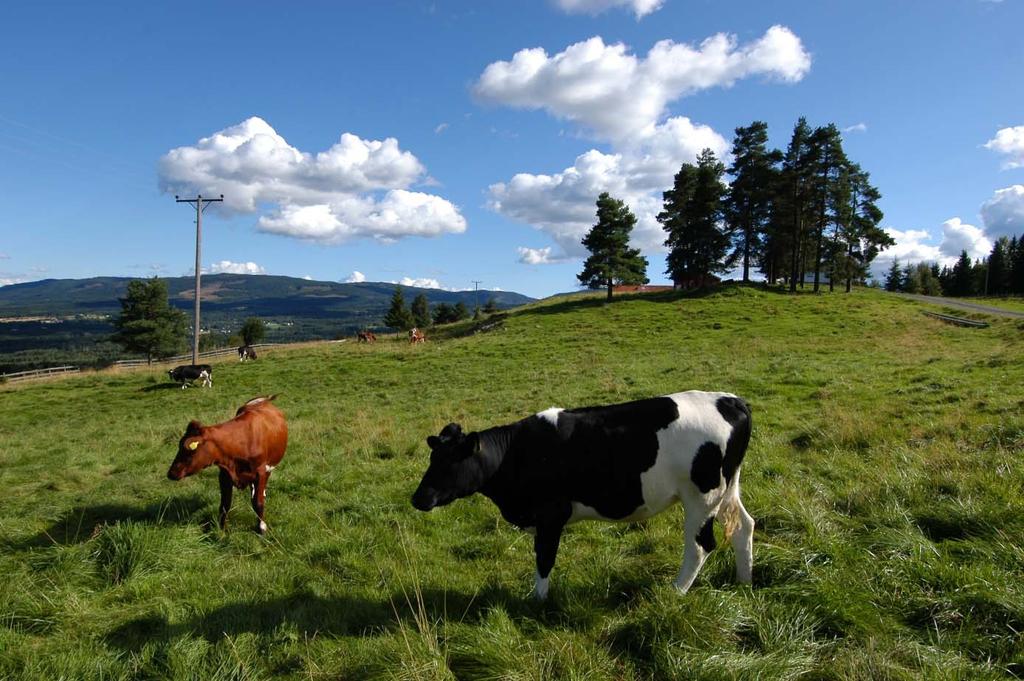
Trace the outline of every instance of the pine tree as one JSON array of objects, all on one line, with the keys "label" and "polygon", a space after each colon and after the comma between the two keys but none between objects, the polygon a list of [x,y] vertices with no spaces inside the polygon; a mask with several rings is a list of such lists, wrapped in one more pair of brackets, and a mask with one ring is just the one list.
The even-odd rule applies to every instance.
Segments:
[{"label": "pine tree", "polygon": [[761,257],[765,243],[765,234],[771,215],[774,175],[782,158],[780,151],[767,149],[768,135],[766,122],[756,121],[749,126],[736,128],[732,151],[733,163],[728,170],[733,179],[723,205],[724,216],[735,236],[735,249],[731,257],[742,262],[742,281],[749,282],[750,264]]},{"label": "pine tree", "polygon": [[958,260],[952,269],[949,295],[959,297],[972,295],[974,292],[974,285],[972,273],[972,262],[966,250],[963,250]]},{"label": "pine tree", "polygon": [[811,170],[810,138],[811,130],[804,117],[800,117],[794,128],[790,143],[785,154],[779,188],[781,195],[785,197],[783,203],[787,206],[788,220],[790,224],[790,291],[795,292],[798,281],[802,284],[803,278],[803,262],[805,258],[805,222],[809,213],[808,199]]},{"label": "pine tree", "polygon": [[130,352],[145,354],[149,363],[155,358],[171,356],[185,345],[188,329],[187,316],[181,311],[169,306],[166,282],[154,277],[147,280],[133,280],[128,284],[125,298],[120,299],[122,311],[114,323],[116,331],[111,339]]},{"label": "pine tree", "polygon": [[703,285],[712,274],[727,271],[735,261],[729,258],[730,234],[722,228],[723,211],[722,202],[726,189],[722,182],[724,166],[710,149],[705,149],[698,157],[696,166],[684,164],[676,175],[673,188],[663,194],[665,209],[656,217],[668,234],[665,244],[670,250],[667,259],[667,273],[677,285],[687,282]]},{"label": "pine tree", "polygon": [[1008,292],[1009,284],[1011,263],[1008,262],[1008,254],[1010,243],[1008,237],[1001,237],[995,241],[988,260],[987,295],[1001,295]]},{"label": "pine tree", "polygon": [[413,321],[413,325],[420,328],[425,328],[430,326],[432,321],[428,301],[424,293],[420,293],[414,299],[411,306],[411,313]]},{"label": "pine tree", "polygon": [[401,331],[405,331],[410,329],[415,325],[410,311],[405,302],[401,287],[396,286],[391,302],[390,308],[383,320],[385,326]]},{"label": "pine tree", "polygon": [[814,130],[809,143],[811,163],[811,199],[815,212],[814,232],[815,244],[814,267],[814,292],[820,292],[820,278],[825,252],[825,242],[828,225],[836,223],[836,204],[841,205],[845,203],[838,180],[839,175],[848,162],[842,148],[841,134],[834,123]]},{"label": "pine tree", "polygon": [[1008,257],[1010,264],[1009,289],[1013,294],[1024,294],[1024,234],[1019,238],[1015,236],[1011,238],[1008,250]]},{"label": "pine tree", "polygon": [[888,270],[884,286],[885,290],[891,292],[897,292],[901,290],[902,282],[902,272],[898,260],[894,258],[889,270]]},{"label": "pine tree", "polygon": [[878,208],[877,203],[881,198],[880,191],[870,184],[870,175],[855,164],[849,164],[845,172],[846,180],[849,184],[850,211],[844,214],[843,237],[846,243],[846,252],[843,270],[846,276],[846,292],[850,292],[854,281],[862,281],[866,278],[870,265],[880,252],[886,248],[895,244],[894,239],[879,226],[883,217],[882,211]]},{"label": "pine tree", "polygon": [[434,307],[432,315],[434,324],[445,324],[454,321],[453,310],[451,306],[443,302],[438,304]]},{"label": "pine tree", "polygon": [[906,293],[916,294],[921,292],[921,287],[918,275],[917,268],[908,262],[903,268],[900,279],[900,291]]},{"label": "pine tree", "polygon": [[470,313],[468,308],[464,302],[460,301],[454,305],[452,314],[453,318],[452,321],[461,321],[470,318]]},{"label": "pine tree", "polygon": [[499,308],[496,301],[493,296],[488,298],[482,311],[486,314],[492,314],[497,312]]},{"label": "pine tree", "polygon": [[647,259],[640,254],[639,249],[629,249],[629,237],[637,219],[622,201],[612,198],[606,191],[597,198],[597,222],[584,238],[582,242],[591,254],[584,263],[583,271],[576,276],[582,285],[595,289],[607,286],[607,299],[611,301],[614,284],[646,284],[648,280],[646,275]]}]

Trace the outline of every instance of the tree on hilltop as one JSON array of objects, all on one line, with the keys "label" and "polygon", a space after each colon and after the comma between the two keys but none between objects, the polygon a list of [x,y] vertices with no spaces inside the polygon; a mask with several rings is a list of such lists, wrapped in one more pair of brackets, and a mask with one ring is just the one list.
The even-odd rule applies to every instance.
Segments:
[{"label": "tree on hilltop", "polygon": [[782,154],[777,150],[768,151],[768,125],[762,121],[755,121],[749,126],[736,128],[732,150],[733,162],[728,171],[733,179],[723,202],[724,215],[735,237],[734,251],[730,259],[742,262],[742,280],[748,283],[751,263],[759,259],[765,244],[765,235],[772,211],[773,194],[776,184],[777,165],[782,161]]},{"label": "tree on hilltop", "polygon": [[649,281],[646,275],[647,259],[641,255],[639,249],[629,248],[629,237],[636,223],[636,217],[624,203],[604,192],[597,199],[597,222],[581,242],[591,253],[584,264],[583,271],[576,276],[581,284],[595,290],[607,285],[607,299],[611,301],[614,284],[645,284]]},{"label": "tree on hilltop", "polygon": [[407,331],[415,326],[412,314],[405,302],[401,287],[397,285],[391,300],[390,308],[383,320],[384,326],[401,331]]},{"label": "tree on hilltop", "polygon": [[122,310],[114,325],[116,332],[111,338],[127,351],[146,355],[149,364],[154,359],[173,355],[184,347],[188,329],[188,322],[185,313],[169,306],[166,282],[156,277],[145,280],[134,280],[128,283],[126,296],[120,300]]},{"label": "tree on hilltop", "polygon": [[664,207],[657,217],[667,234],[665,244],[670,250],[667,259],[667,273],[676,285],[685,282],[703,282],[712,274],[728,271],[735,259],[729,257],[730,235],[723,227],[723,198],[727,189],[722,182],[724,166],[710,149],[705,149],[698,157],[696,166],[685,162],[675,176],[673,188],[663,193]]}]

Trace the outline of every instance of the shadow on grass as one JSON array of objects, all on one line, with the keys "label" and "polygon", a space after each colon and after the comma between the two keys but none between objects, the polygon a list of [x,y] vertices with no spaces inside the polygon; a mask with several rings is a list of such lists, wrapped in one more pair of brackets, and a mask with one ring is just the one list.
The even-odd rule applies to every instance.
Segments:
[{"label": "shadow on grass", "polygon": [[88,541],[102,526],[127,521],[148,524],[185,524],[192,521],[196,512],[210,508],[209,500],[197,494],[187,496],[174,497],[142,506],[135,506],[124,504],[98,504],[73,508],[44,530],[33,536],[19,541],[6,543],[9,547],[16,550],[40,546],[69,545]]},{"label": "shadow on grass", "polygon": [[[277,635],[282,626],[292,628],[302,635],[365,636],[398,629],[399,623],[413,630],[417,627],[417,603],[415,594],[398,591],[390,599],[374,600],[359,596],[344,595],[327,597],[301,592],[287,596],[249,602],[230,603],[197,615],[179,624],[171,624],[161,615],[147,615],[128,621],[109,632],[105,639],[111,644],[124,650],[137,650],[150,642],[167,643],[183,636],[200,637],[213,642],[225,637],[248,633],[270,637]],[[466,594],[455,591],[425,590],[421,593],[423,615],[430,621],[476,621],[493,607],[499,605],[513,611],[527,610],[532,604],[500,587],[492,587],[475,594]]]},{"label": "shadow on grass", "polygon": [[181,391],[181,387],[179,383],[164,382],[148,386],[140,389],[141,392],[150,393],[150,392],[170,390],[172,389]]}]

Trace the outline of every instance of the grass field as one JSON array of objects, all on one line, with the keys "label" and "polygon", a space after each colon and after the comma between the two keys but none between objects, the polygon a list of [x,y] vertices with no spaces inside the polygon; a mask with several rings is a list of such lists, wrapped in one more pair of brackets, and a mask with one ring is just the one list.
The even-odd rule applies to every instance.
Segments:
[{"label": "grass field", "polygon": [[[414,348],[401,341],[275,349],[254,363],[216,365],[213,390],[178,390],[156,372],[97,374],[0,391],[0,677],[47,679],[268,679],[982,679],[1024,676],[1024,466],[1019,455],[1024,444],[1024,324],[996,318],[988,329],[961,329],[924,317],[915,303],[876,293],[789,296],[750,288],[729,288],[709,296],[649,295],[603,304],[600,298],[570,299],[524,307],[487,334],[439,337]],[[682,597],[670,586],[682,556],[681,510],[672,510],[642,524],[575,524],[564,536],[547,604],[532,603],[532,540],[502,521],[495,507],[479,495],[422,515],[408,501],[428,461],[424,438],[454,419],[470,430],[509,422],[553,405],[574,406],[621,401],[692,388],[733,391],[752,404],[755,427],[743,474],[745,505],[756,520],[753,588],[734,584],[732,551],[719,544],[690,593]],[[164,477],[188,420],[224,421],[246,398],[275,392],[291,426],[290,448],[268,486],[266,539],[256,536],[246,493],[237,494],[228,532],[216,529],[217,475],[213,469],[176,484]]]}]

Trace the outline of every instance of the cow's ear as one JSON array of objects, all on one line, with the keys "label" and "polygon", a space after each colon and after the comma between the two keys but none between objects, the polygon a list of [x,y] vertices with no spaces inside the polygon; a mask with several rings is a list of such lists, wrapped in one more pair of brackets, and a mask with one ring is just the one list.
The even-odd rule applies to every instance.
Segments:
[{"label": "cow's ear", "polygon": [[193,440],[186,445],[190,451],[195,451],[200,446],[201,441],[197,439]]},{"label": "cow's ear", "polygon": [[426,440],[429,447],[433,450],[437,448],[440,444],[440,439],[436,436],[430,435]]},{"label": "cow's ear", "polygon": [[188,425],[186,431],[186,436],[192,436],[199,435],[202,430],[202,425],[196,420],[192,420]]}]

